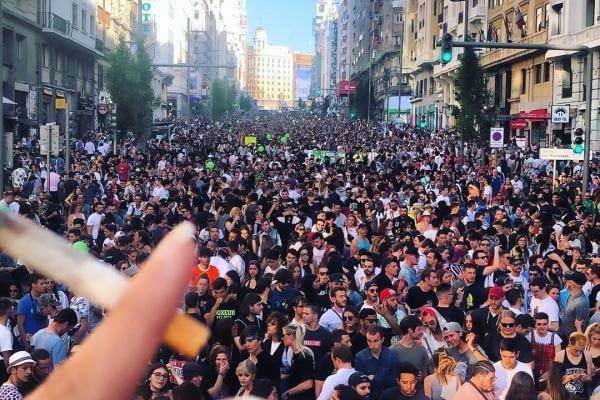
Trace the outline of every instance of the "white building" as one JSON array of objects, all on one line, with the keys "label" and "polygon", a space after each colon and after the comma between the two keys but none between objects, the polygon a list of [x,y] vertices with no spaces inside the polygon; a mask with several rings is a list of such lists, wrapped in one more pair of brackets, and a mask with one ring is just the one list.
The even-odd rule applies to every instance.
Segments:
[{"label": "white building", "polygon": [[[318,0],[316,7],[316,16],[314,21],[315,41],[315,89],[328,89],[335,88],[337,84],[338,66],[337,68],[338,36],[337,6],[333,0]],[[323,93],[324,96],[329,93]]]},{"label": "white building", "polygon": [[[192,0],[144,0],[143,5],[143,15],[142,20],[146,37],[149,53],[153,63],[172,64],[188,62],[189,35],[193,13],[193,7]],[[161,73],[173,76],[173,80],[168,89],[168,99],[172,115],[188,115],[188,72],[186,68],[160,67]],[[156,93],[158,98],[160,93]]]},{"label": "white building", "polygon": [[247,74],[246,70],[247,62],[247,25],[246,0],[223,0],[221,5],[227,52],[227,65],[235,65],[235,69],[227,69],[227,77],[234,80],[240,90],[246,90],[246,78]]},{"label": "white building", "polygon": [[[600,44],[600,0],[554,0],[550,7],[548,38],[548,43],[575,46],[586,46],[593,49],[593,73],[591,119],[591,128],[590,137],[592,150],[597,152],[600,148],[600,88],[600,78],[598,73],[600,62],[599,50]],[[552,136],[562,135],[565,139],[569,137],[574,129],[579,127],[584,128],[584,120],[586,108],[584,90],[586,72],[584,55],[566,51],[552,50],[546,52],[546,60],[554,61],[553,98],[551,102],[555,105],[569,105],[571,111],[570,116],[570,122],[566,124],[551,124]]]}]

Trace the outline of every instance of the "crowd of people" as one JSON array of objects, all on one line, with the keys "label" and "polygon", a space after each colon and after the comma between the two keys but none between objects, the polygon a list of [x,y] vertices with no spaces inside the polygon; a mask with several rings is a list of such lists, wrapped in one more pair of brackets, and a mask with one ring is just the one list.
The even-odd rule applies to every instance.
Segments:
[{"label": "crowd of people", "polygon": [[[211,399],[256,397],[270,399],[379,399],[450,400],[455,399],[544,400],[588,399],[600,383],[600,275],[598,206],[600,202],[599,158],[591,157],[589,187],[582,188],[582,162],[559,162],[555,180],[550,162],[539,159],[536,145],[523,149],[510,143],[498,150],[476,141],[461,148],[455,132],[432,132],[340,118],[275,114],[266,116],[238,116],[217,123],[200,118],[176,121],[170,137],[124,141],[115,155],[108,140],[92,133],[74,143],[69,170],[62,155],[51,159],[49,167],[39,153],[39,142],[27,138],[18,143],[9,188],[0,201],[0,212],[18,213],[63,236],[77,250],[94,255],[126,276],[134,276],[164,236],[183,220],[196,224],[197,260],[181,304],[182,310],[211,328],[210,344],[193,360],[165,348],[159,349],[136,393],[136,399]],[[0,252],[0,350],[2,357],[0,399],[17,399],[31,392],[90,335],[103,319],[106,310]],[[135,327],[121,345],[135,339]]]}]

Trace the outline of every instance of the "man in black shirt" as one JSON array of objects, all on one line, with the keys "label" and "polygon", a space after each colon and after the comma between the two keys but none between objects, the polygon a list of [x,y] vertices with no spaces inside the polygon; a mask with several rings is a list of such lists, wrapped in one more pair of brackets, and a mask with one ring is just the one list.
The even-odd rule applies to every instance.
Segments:
[{"label": "man in black shirt", "polygon": [[437,304],[437,297],[432,287],[438,286],[439,278],[434,270],[426,269],[421,272],[420,281],[416,286],[411,287],[408,291],[406,299],[406,303],[412,311],[416,311],[427,305],[434,306]]},{"label": "man in black shirt", "polygon": [[441,324],[443,326],[447,322],[453,321],[457,322],[462,326],[464,325],[465,313],[459,309],[454,305],[454,295],[452,292],[451,284],[443,283],[438,286],[436,293],[438,302],[435,308],[439,313],[446,321]]},{"label": "man in black shirt", "polygon": [[498,316],[503,309],[502,304],[504,297],[504,293],[501,287],[493,287],[489,289],[487,304],[485,307],[479,308],[472,312],[473,326],[473,332],[477,335],[480,340],[482,344],[487,335],[495,333],[497,329]]},{"label": "man in black shirt", "polygon": [[398,367],[398,374],[397,378],[399,386],[388,389],[384,391],[379,399],[382,400],[403,400],[407,399],[416,400],[430,400],[424,393],[422,389],[417,389],[417,385],[419,372],[415,366],[406,362],[401,362]]},{"label": "man in black shirt", "polygon": [[485,290],[481,285],[476,282],[476,275],[477,267],[473,264],[465,264],[463,272],[463,279],[455,282],[453,286],[453,291],[460,297],[462,296],[460,303],[460,309],[466,312],[477,309],[483,304],[486,298]]},{"label": "man in black shirt", "polygon": [[304,338],[304,345],[311,349],[313,351],[315,363],[319,363],[331,347],[332,340],[330,332],[325,328],[319,325],[319,314],[320,308],[315,305],[309,305],[303,308],[303,321],[306,325],[306,332]]}]

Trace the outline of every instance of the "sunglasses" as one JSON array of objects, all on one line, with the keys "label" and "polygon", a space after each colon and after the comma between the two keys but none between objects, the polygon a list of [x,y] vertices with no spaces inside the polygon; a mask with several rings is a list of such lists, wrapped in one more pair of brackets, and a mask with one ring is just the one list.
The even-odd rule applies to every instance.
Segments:
[{"label": "sunglasses", "polygon": [[372,259],[366,258],[361,258],[360,261],[363,262],[367,262],[372,261]]},{"label": "sunglasses", "polygon": [[378,289],[376,288],[374,289],[369,289],[368,292],[371,293],[377,293]]},{"label": "sunglasses", "polygon": [[153,375],[154,377],[159,378],[166,379],[168,378],[168,374],[164,374],[159,372],[154,372]]},{"label": "sunglasses", "polygon": [[513,328],[515,327],[515,323],[514,322],[512,323],[501,323],[501,326],[507,328]]},{"label": "sunglasses", "polygon": [[327,272],[319,272],[320,277],[321,276],[326,276],[330,274]]},{"label": "sunglasses", "polygon": [[377,319],[372,318],[368,318],[364,320],[366,321],[365,322],[372,324],[377,322]]},{"label": "sunglasses", "polygon": [[351,316],[345,316],[344,315],[343,320],[347,321],[351,321],[354,320],[355,317],[350,315]]},{"label": "sunglasses", "polygon": [[477,259],[488,259],[488,256],[479,256],[481,257],[477,257]]}]

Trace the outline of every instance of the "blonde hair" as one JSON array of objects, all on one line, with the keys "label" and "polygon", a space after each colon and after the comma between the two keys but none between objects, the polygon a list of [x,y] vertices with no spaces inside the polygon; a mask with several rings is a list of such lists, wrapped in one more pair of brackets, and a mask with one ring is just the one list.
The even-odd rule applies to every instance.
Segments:
[{"label": "blonde hair", "polygon": [[236,375],[245,374],[247,374],[251,376],[255,376],[256,372],[256,365],[249,359],[247,359],[239,363],[236,369]]},{"label": "blonde hair", "polygon": [[570,334],[568,347],[571,347],[577,345],[585,346],[587,343],[587,339],[586,335],[580,332],[574,332]]},{"label": "blonde hair", "polygon": [[586,330],[585,333],[586,338],[588,343],[591,343],[591,339],[592,335],[596,334],[600,334],[600,323],[594,323],[590,325],[589,325]]},{"label": "blonde hair", "polygon": [[456,360],[448,355],[445,350],[436,353],[438,358],[437,363],[437,367],[435,368],[435,372],[439,378],[442,383],[446,383],[446,375],[452,375],[456,367]]},{"label": "blonde hair", "polygon": [[499,333],[501,326],[501,322],[502,318],[511,318],[516,324],[516,318],[515,313],[510,310],[501,310],[498,316],[497,323],[497,329]]}]

